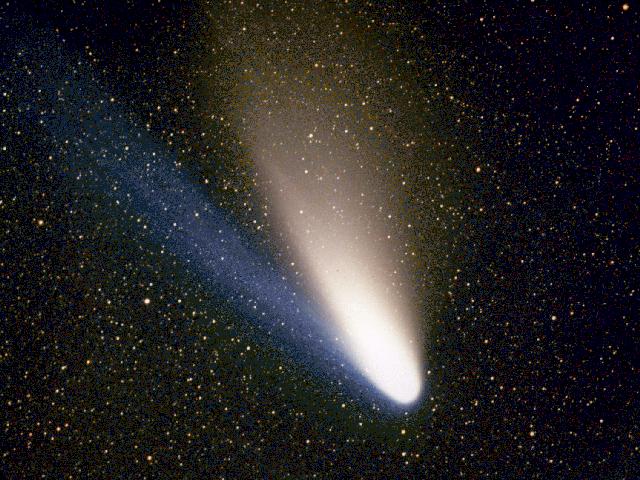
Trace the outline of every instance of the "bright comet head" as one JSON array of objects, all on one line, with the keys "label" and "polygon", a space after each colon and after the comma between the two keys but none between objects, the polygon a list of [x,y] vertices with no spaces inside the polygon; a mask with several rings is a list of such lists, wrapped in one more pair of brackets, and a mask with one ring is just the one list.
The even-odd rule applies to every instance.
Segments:
[{"label": "bright comet head", "polygon": [[422,383],[418,361],[409,349],[405,339],[401,338],[394,332],[377,331],[372,328],[363,332],[359,338],[353,338],[351,343],[356,361],[370,381],[383,393],[397,403],[410,404],[418,398],[422,388]]},{"label": "bright comet head", "polygon": [[350,272],[339,272],[325,284],[325,291],[330,293],[328,301],[334,316],[345,335],[346,350],[351,356],[354,362],[377,389],[397,403],[410,404],[418,398],[422,388],[420,360],[414,344],[409,334],[410,329],[397,308],[392,308],[392,296],[377,286],[375,281],[366,277],[367,269],[362,277],[357,270]]}]

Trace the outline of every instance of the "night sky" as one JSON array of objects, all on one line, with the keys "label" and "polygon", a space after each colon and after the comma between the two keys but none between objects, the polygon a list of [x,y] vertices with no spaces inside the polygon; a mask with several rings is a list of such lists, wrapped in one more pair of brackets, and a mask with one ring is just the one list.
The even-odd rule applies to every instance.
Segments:
[{"label": "night sky", "polygon": [[[640,479],[640,157],[640,5],[634,3],[463,2],[259,1],[97,1],[21,2],[9,0],[0,5],[0,469],[2,478],[269,478],[368,479],[481,478]],[[388,382],[396,381],[412,400],[395,402]],[[375,361],[392,366],[378,376],[365,367]]]}]

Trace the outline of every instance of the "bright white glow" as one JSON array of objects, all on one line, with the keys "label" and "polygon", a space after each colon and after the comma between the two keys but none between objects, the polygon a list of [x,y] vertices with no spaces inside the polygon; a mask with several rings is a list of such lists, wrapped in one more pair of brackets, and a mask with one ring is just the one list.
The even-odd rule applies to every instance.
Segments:
[{"label": "bright white glow", "polygon": [[350,285],[345,284],[344,278],[332,279],[336,288],[331,288],[333,297],[331,302],[335,315],[347,336],[347,343],[356,363],[375,386],[394,401],[404,404],[409,404],[416,400],[420,393],[422,384],[417,356],[413,349],[412,342],[402,330],[402,321],[397,319],[398,312],[391,311],[384,302],[380,302],[379,291],[374,290],[366,291],[367,284],[362,278]]}]

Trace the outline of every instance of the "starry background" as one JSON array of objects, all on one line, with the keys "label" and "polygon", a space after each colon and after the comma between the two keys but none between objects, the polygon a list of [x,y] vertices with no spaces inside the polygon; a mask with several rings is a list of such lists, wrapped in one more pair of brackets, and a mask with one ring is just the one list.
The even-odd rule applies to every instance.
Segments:
[{"label": "starry background", "polygon": [[[1,421],[0,471],[7,478],[636,478],[640,477],[638,283],[639,157],[638,4],[594,2],[559,7],[545,2],[435,4],[418,2],[164,2],[5,2],[0,7],[2,45],[0,167],[0,335]],[[419,300],[424,338],[426,396],[416,408],[390,413],[309,369],[235,311],[187,265],[152,239],[133,211],[123,215],[105,198],[60,181],[61,151],[34,117],[24,115],[24,98],[39,105],[29,73],[40,68],[15,47],[24,37],[43,30],[109,91],[130,124],[145,131],[177,155],[178,162],[257,245],[286,259],[288,247],[271,220],[243,139],[243,93],[250,84],[266,102],[273,90],[299,92],[307,80],[344,106],[351,140],[397,152],[376,164],[398,189],[389,201],[403,204],[393,223]]]}]

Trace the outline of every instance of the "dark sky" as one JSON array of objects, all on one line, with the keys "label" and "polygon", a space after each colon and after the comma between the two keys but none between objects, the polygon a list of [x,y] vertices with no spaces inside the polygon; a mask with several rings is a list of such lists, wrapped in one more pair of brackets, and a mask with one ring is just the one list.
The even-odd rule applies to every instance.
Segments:
[{"label": "dark sky", "polygon": [[[595,2],[560,6],[534,0],[501,5],[496,2],[214,2],[128,1],[40,2],[35,6],[9,0],[0,6],[0,387],[1,414],[0,471],[6,478],[594,478],[631,479],[640,477],[639,218],[640,192],[639,4]],[[313,287],[295,267],[296,251],[273,212],[275,202],[255,163],[251,145],[269,123],[265,112],[278,112],[278,151],[292,151],[302,138],[301,125],[364,154],[357,162],[369,180],[371,222],[381,217],[395,240],[388,253],[402,273],[402,285],[413,292],[424,365],[424,396],[412,408],[394,408],[337,366],[300,354],[306,344],[274,335],[202,272],[190,257],[162,237],[161,218],[140,203],[116,204],[113,178],[98,168],[106,115],[129,127],[139,149],[159,151],[210,203],[267,264],[288,273],[291,285],[313,295]],[[74,127],[96,132],[93,147],[78,146],[83,137]],[[339,155],[319,167],[341,168]],[[73,109],[72,94],[82,97],[84,108]]]}]

